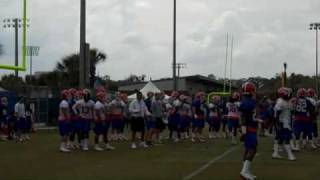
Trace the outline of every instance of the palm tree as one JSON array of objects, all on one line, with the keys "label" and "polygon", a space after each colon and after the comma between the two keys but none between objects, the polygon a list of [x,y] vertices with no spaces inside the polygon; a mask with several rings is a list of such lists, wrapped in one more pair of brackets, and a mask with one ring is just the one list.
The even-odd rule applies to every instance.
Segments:
[{"label": "palm tree", "polygon": [[[67,56],[62,59],[62,62],[58,62],[56,66],[55,71],[60,73],[59,74],[62,76],[58,79],[60,79],[62,84],[67,84],[72,87],[74,87],[78,86],[79,72],[79,54],[73,54],[68,56]],[[107,58],[106,54],[96,49],[91,49],[90,52],[90,87],[93,87],[94,85],[95,80],[96,76],[96,65],[100,63],[100,62],[104,62]]]}]

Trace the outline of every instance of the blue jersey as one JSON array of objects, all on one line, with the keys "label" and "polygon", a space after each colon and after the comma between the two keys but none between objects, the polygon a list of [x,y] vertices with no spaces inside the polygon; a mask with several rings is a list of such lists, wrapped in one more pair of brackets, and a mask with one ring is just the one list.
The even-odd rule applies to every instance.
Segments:
[{"label": "blue jersey", "polygon": [[314,109],[314,108],[311,102],[307,99],[303,97],[299,97],[301,98],[298,98],[296,104],[295,111],[294,116],[295,114],[295,120],[300,121],[309,121],[310,119],[310,115],[313,113]]},{"label": "blue jersey", "polygon": [[68,102],[69,106],[69,112],[71,116],[75,116],[76,115],[73,110],[72,108],[75,103],[76,103],[75,99],[72,98],[72,100],[71,98]]},{"label": "blue jersey", "polygon": [[148,98],[146,100],[145,98],[145,102],[144,100],[146,106],[147,106],[148,111],[151,112],[151,108],[152,100]]},{"label": "blue jersey", "polygon": [[195,100],[194,102],[193,100],[192,107],[193,109],[194,107],[195,111],[194,113],[198,116],[202,117],[202,119],[205,115],[206,108],[204,104],[200,102],[202,101],[199,100]]},{"label": "blue jersey", "polygon": [[240,107],[239,109],[241,113],[242,125],[247,127],[247,131],[249,132],[251,131],[256,132],[257,127],[258,125],[257,121],[254,120],[254,118],[256,111],[256,101],[250,97],[244,97],[241,102]]}]

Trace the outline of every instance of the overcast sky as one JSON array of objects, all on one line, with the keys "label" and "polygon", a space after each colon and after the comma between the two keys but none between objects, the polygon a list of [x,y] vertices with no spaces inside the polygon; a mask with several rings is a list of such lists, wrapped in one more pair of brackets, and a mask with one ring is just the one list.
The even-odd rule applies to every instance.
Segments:
[{"label": "overcast sky", "polygon": [[[288,63],[289,72],[302,73],[312,75],[315,71],[315,32],[308,30],[310,22],[320,22],[320,0],[315,0],[177,0],[177,61],[187,63],[187,68],[182,70],[181,75],[206,74],[214,74],[219,77],[224,77],[224,66],[226,43],[226,33],[234,36],[233,77],[238,78],[253,76],[272,77],[281,70],[283,61]],[[146,74],[148,78],[154,79],[171,76],[172,52],[172,9],[173,0],[87,0],[87,41],[94,47],[108,54],[108,60],[97,67],[99,75],[110,75],[112,79],[122,79],[131,74]],[[28,16],[31,20],[31,26],[28,30],[28,44],[41,46],[40,56],[34,59],[33,71],[51,71],[62,57],[79,51],[79,20],[80,0],[28,0]],[[1,19],[0,34],[0,41],[5,47],[6,53],[0,57],[0,62],[4,64],[13,64],[14,54],[14,29],[4,29]],[[13,17],[22,17],[22,0],[0,0],[0,18]],[[1,75],[10,71],[0,70]]]}]

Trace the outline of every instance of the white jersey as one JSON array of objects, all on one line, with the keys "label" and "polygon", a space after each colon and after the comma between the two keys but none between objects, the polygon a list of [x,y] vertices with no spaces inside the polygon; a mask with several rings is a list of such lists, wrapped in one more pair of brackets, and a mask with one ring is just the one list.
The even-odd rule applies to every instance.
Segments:
[{"label": "white jersey", "polygon": [[59,106],[59,115],[58,120],[60,121],[64,121],[68,120],[68,117],[65,116],[65,114],[66,112],[68,116],[69,113],[69,104],[66,100],[62,100]]},{"label": "white jersey", "polygon": [[25,106],[23,103],[19,103],[19,102],[15,104],[15,113],[18,119],[19,118],[25,118],[26,117]]},{"label": "white jersey", "polygon": [[95,104],[94,108],[95,116],[97,121],[104,121],[105,119],[105,105],[103,104],[99,101],[98,100]]},{"label": "white jersey", "polygon": [[124,112],[124,111],[126,104],[121,100],[114,100],[110,103],[112,110],[112,114],[121,114],[121,116]]},{"label": "white jersey", "polygon": [[307,96],[307,101],[308,99],[315,108],[317,104],[317,103],[315,99],[308,97]]},{"label": "white jersey", "polygon": [[240,108],[240,102],[233,102],[235,103],[228,102],[226,105],[226,107],[228,111],[227,117],[231,119],[239,119],[240,117],[239,106]]},{"label": "white jersey", "polygon": [[[90,100],[86,102],[82,99],[77,101],[74,107],[75,107],[74,111],[77,112],[79,112],[80,117],[86,119],[93,119],[93,111],[95,103],[91,100]],[[79,111],[76,111],[77,110]]]},{"label": "white jersey", "polygon": [[129,110],[132,116],[135,117],[144,117],[149,114],[151,114],[148,111],[147,107],[144,102],[143,100],[139,101],[138,100],[134,100],[130,103],[129,108]]},{"label": "white jersey", "polygon": [[291,120],[291,115],[292,109],[288,101],[286,101],[281,98],[279,98],[276,103],[276,104],[274,108],[276,114],[279,111],[281,111],[279,115],[279,122],[281,122],[282,123],[284,128],[292,129],[290,124]]}]

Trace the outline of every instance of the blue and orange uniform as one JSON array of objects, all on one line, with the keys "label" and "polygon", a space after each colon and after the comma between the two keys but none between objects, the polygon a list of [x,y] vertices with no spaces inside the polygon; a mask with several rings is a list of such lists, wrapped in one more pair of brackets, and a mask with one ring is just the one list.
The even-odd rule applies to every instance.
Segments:
[{"label": "blue and orange uniform", "polygon": [[246,127],[246,132],[244,135],[244,144],[246,149],[254,149],[256,148],[258,144],[257,137],[257,133],[258,123],[254,118],[256,111],[256,102],[253,98],[246,96],[244,96],[241,102],[239,110],[240,110],[241,114],[241,124]]}]

